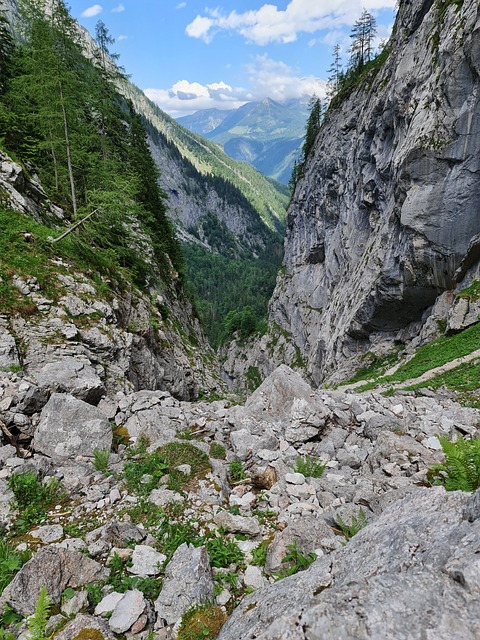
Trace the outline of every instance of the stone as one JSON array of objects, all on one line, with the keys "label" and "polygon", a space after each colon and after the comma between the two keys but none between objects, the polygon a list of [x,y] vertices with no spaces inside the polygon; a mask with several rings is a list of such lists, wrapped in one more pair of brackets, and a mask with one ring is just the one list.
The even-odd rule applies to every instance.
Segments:
[{"label": "stone", "polygon": [[147,545],[136,545],[133,551],[132,558],[132,565],[127,567],[127,572],[144,577],[158,575],[166,558],[165,554],[160,553],[153,548]]},{"label": "stone", "polygon": [[246,517],[232,514],[227,511],[223,510],[214,515],[214,522],[220,527],[224,528],[226,531],[231,532],[241,533],[253,536],[259,535],[262,532],[258,520],[253,517]]},{"label": "stone", "polygon": [[95,371],[90,365],[75,358],[65,357],[60,360],[46,364],[38,371],[35,374],[36,383],[40,389],[47,390],[51,393],[68,393],[79,399],[91,404],[97,404],[106,391],[103,383]]},{"label": "stone", "polygon": [[135,589],[126,591],[116,605],[108,622],[110,628],[114,633],[119,634],[126,633],[145,611],[147,604],[141,591]]},{"label": "stone", "polygon": [[33,530],[30,533],[31,536],[39,540],[45,544],[47,544],[61,540],[63,537],[63,527],[60,525],[46,525]]},{"label": "stone", "polygon": [[53,393],[41,413],[40,421],[35,431],[34,442],[35,451],[40,452],[56,460],[66,460],[81,456],[93,457],[95,449],[110,450],[113,438],[110,424],[99,410],[91,405],[68,394]]},{"label": "stone", "polygon": [[245,586],[256,590],[266,585],[266,580],[263,576],[262,572],[260,568],[256,566],[248,565],[245,570],[244,574],[243,579]]},{"label": "stone", "polygon": [[65,627],[55,634],[55,638],[59,640],[74,640],[83,637],[87,640],[89,638],[95,638],[95,640],[115,640],[115,636],[110,630],[108,624],[105,620],[90,615],[80,614],[75,617],[75,619],[67,623]]},{"label": "stone", "polygon": [[6,602],[17,612],[25,616],[33,614],[41,587],[45,586],[51,600],[55,604],[60,602],[64,590],[68,587],[76,588],[100,581],[108,575],[108,571],[101,565],[77,551],[69,550],[59,547],[48,546],[41,549],[23,566],[2,594],[2,600]]},{"label": "stone", "polygon": [[476,553],[479,539],[478,519],[469,520],[468,515],[474,503],[478,507],[478,493],[473,496],[460,492],[447,492],[441,487],[411,487],[408,494],[387,506],[380,516],[359,532],[344,546],[314,562],[310,568],[262,589],[244,599],[221,630],[218,640],[245,640],[252,637],[275,638],[278,620],[282,620],[286,629],[296,623],[300,640],[317,638],[406,640],[423,637],[476,640],[480,610],[479,560]]},{"label": "stone", "polygon": [[160,619],[164,620],[167,625],[173,625],[179,621],[184,613],[193,606],[210,601],[214,596],[214,584],[207,552],[204,547],[195,548],[183,543],[175,552],[166,568],[162,591],[155,602],[155,610],[157,614],[157,626]]},{"label": "stone", "polygon": [[85,591],[76,591],[72,598],[67,599],[63,599],[61,607],[61,612],[68,617],[71,617],[78,613],[83,609],[86,609],[88,606],[88,593]]}]

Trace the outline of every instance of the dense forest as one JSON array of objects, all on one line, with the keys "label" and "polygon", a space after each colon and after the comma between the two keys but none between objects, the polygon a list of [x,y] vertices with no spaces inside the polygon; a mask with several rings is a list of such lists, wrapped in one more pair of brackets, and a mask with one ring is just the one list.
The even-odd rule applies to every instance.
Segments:
[{"label": "dense forest", "polygon": [[120,267],[138,286],[145,287],[157,279],[180,282],[183,271],[183,258],[171,224],[166,215],[165,195],[157,185],[157,169],[149,151],[145,130],[133,107],[116,91],[119,69],[111,63],[109,48],[112,42],[104,23],[97,24],[97,44],[92,61],[83,56],[76,25],[61,0],[48,4],[52,8],[46,13],[42,1],[21,3],[16,38],[11,33],[5,17],[1,16],[0,62],[2,83],[0,87],[0,147],[25,166],[26,170],[38,175],[51,200],[62,208],[69,222],[73,223],[91,213],[96,212],[77,232],[79,251],[101,252],[113,272]]}]

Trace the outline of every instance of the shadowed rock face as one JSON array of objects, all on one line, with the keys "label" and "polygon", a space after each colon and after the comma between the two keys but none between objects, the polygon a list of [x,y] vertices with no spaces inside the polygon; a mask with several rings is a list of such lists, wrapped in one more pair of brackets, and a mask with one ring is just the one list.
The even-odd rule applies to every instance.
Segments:
[{"label": "shadowed rock face", "polygon": [[272,301],[271,319],[291,336],[306,362],[311,379],[317,384],[354,354],[365,350],[373,337],[386,333],[392,335],[419,320],[441,292],[453,288],[453,277],[473,237],[480,231],[478,204],[480,196],[480,105],[478,93],[480,70],[480,23],[477,1],[466,0],[460,8],[453,2],[441,16],[432,0],[416,0],[401,5],[388,59],[374,76],[357,88],[336,108],[328,113],[290,207],[285,245],[285,273],[280,275]]}]

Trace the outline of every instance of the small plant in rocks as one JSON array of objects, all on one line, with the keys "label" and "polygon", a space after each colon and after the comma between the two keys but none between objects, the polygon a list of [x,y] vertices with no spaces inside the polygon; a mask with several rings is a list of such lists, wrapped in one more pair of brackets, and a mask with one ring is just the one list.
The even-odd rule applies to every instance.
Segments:
[{"label": "small plant in rocks", "polygon": [[474,439],[465,439],[459,436],[456,442],[451,442],[445,437],[438,437],[445,456],[445,461],[441,463],[433,465],[428,472],[427,476],[433,484],[444,486],[447,491],[460,490],[468,492],[475,492],[480,486],[480,438]]},{"label": "small plant in rocks", "polygon": [[6,586],[10,583],[14,576],[28,558],[27,554],[15,551],[7,542],[0,540],[0,594],[2,593]]},{"label": "small plant in rocks", "polygon": [[244,470],[243,463],[237,460],[234,460],[229,463],[228,469],[228,473],[231,481],[235,482],[238,481],[243,480],[247,478],[247,476]]},{"label": "small plant in rocks", "polygon": [[110,458],[110,450],[106,449],[94,449],[94,460],[93,464],[95,469],[103,473],[106,473],[108,469]]},{"label": "small plant in rocks", "polygon": [[178,634],[177,636],[178,640],[214,640],[218,635],[226,619],[226,613],[218,606],[207,604],[194,607],[185,613],[182,619]]},{"label": "small plant in rocks", "polygon": [[286,545],[287,552],[282,560],[282,564],[288,565],[281,571],[275,574],[275,579],[279,580],[292,575],[307,568],[317,559],[317,555],[312,552],[304,556],[298,548],[296,540],[293,543]]},{"label": "small plant in rocks", "polygon": [[296,459],[295,464],[293,468],[295,472],[303,474],[306,477],[316,478],[320,478],[323,474],[325,467],[318,459],[313,458],[310,456],[298,456]]},{"label": "small plant in rocks", "polygon": [[362,529],[368,524],[368,523],[365,513],[361,507],[357,516],[353,516],[350,524],[348,524],[338,515],[336,519],[336,523],[345,538],[345,541],[348,541]]},{"label": "small plant in rocks", "polygon": [[25,533],[32,526],[38,524],[46,517],[48,510],[59,503],[64,502],[68,496],[59,482],[54,478],[50,479],[47,483],[42,483],[38,478],[35,472],[30,471],[28,472],[15,474],[10,477],[8,485],[13,492],[14,496],[14,500],[12,500],[12,507],[19,510],[21,514],[15,523],[15,527],[19,533]]},{"label": "small plant in rocks", "polygon": [[227,567],[232,564],[236,564],[243,561],[244,557],[242,552],[236,543],[232,540],[225,539],[224,537],[218,537],[207,540],[206,545],[211,565],[217,568]]},{"label": "small plant in rocks", "polygon": [[217,442],[213,441],[210,445],[210,455],[212,458],[225,460],[226,456],[226,450],[224,446]]}]

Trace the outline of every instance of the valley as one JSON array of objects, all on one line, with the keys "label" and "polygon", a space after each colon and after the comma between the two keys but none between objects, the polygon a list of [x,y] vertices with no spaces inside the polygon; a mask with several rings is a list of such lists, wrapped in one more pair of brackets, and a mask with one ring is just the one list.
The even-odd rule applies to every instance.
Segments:
[{"label": "valley", "polygon": [[[417,640],[477,640],[480,611],[480,294],[479,149],[480,13],[476,0],[401,0],[391,38],[379,55],[363,58],[343,76],[326,112],[313,102],[291,125],[281,104],[265,99],[228,112],[199,112],[181,124],[148,99],[115,64],[107,31],[97,30],[96,41],[72,19],[63,1],[0,2],[0,640]],[[275,127],[301,151],[289,189],[220,149],[242,159],[260,150],[266,129]],[[280,165],[287,168],[289,150],[278,142]]]}]

